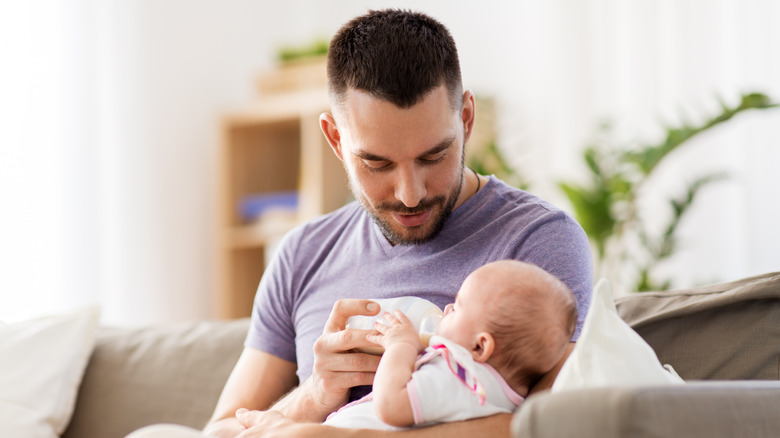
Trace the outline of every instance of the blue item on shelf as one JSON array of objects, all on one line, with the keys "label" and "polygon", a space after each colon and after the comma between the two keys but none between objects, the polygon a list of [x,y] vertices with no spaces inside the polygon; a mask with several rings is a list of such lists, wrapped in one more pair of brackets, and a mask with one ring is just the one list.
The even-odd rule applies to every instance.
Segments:
[{"label": "blue item on shelf", "polygon": [[245,196],[241,199],[239,208],[241,217],[248,222],[252,222],[261,216],[267,211],[273,209],[281,209],[296,210],[298,206],[298,191],[289,191],[287,192],[276,192],[268,194],[252,195]]}]

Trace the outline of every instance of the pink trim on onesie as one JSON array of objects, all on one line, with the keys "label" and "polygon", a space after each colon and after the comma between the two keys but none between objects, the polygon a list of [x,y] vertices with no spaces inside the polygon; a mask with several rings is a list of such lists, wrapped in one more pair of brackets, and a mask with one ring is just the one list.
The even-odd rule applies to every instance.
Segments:
[{"label": "pink trim on onesie", "polygon": [[503,391],[510,401],[516,405],[520,405],[524,401],[524,397],[520,395],[510,387],[503,377],[499,374],[497,370],[487,363],[482,363],[499,383]]},{"label": "pink trim on onesie", "polygon": [[417,425],[423,423],[422,413],[421,408],[420,402],[420,398],[415,385],[413,384],[413,380],[410,379],[406,386],[407,392],[412,410],[413,414],[414,424]]}]

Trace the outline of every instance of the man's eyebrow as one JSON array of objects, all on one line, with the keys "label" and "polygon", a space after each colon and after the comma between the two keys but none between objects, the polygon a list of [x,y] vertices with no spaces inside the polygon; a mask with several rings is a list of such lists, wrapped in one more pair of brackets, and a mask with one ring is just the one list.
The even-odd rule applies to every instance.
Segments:
[{"label": "man's eyebrow", "polygon": [[369,161],[387,161],[387,159],[369,152],[362,150],[357,150],[352,154],[358,158]]},{"label": "man's eyebrow", "polygon": [[[448,148],[455,140],[457,136],[453,135],[444,139],[435,146],[426,151],[419,156],[422,157],[430,155],[434,155]],[[369,152],[364,150],[357,150],[352,154],[358,158],[369,161],[391,161],[386,158]]]},{"label": "man's eyebrow", "polygon": [[449,148],[456,138],[456,135],[451,136],[444,139],[435,146],[420,155],[420,157],[428,156],[430,155],[434,155]]}]

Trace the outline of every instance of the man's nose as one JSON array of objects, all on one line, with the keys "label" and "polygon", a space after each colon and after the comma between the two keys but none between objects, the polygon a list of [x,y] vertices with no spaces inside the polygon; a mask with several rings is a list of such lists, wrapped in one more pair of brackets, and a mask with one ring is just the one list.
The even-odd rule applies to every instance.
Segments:
[{"label": "man's nose", "polygon": [[416,207],[425,197],[427,193],[423,176],[421,171],[417,169],[410,168],[401,170],[396,186],[395,193],[395,197],[407,207],[412,208]]}]

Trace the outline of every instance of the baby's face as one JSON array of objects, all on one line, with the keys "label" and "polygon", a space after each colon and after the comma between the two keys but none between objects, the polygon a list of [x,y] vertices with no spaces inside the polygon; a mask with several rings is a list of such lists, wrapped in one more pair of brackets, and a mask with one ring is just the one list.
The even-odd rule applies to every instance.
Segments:
[{"label": "baby's face", "polygon": [[444,337],[470,350],[476,343],[478,334],[484,331],[488,316],[486,298],[478,293],[477,280],[475,276],[469,276],[464,282],[456,297],[455,303],[446,306],[444,316],[437,330],[436,334]]}]

